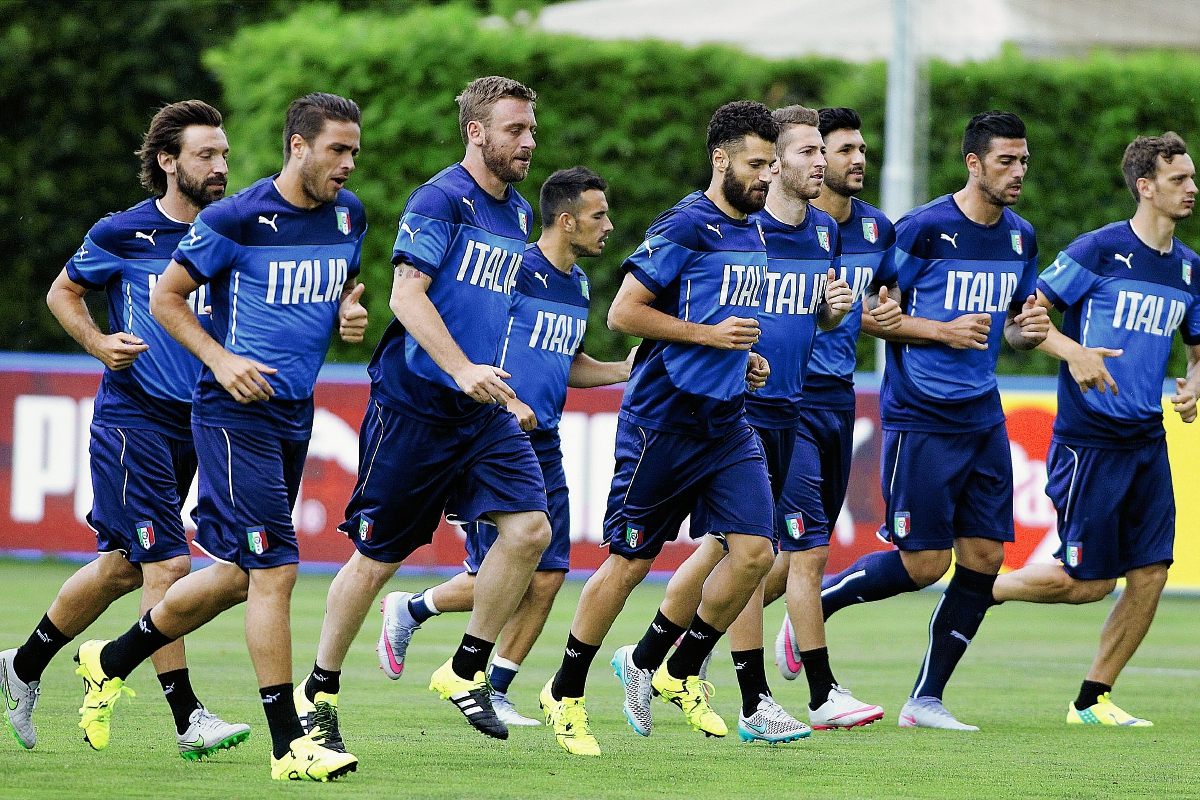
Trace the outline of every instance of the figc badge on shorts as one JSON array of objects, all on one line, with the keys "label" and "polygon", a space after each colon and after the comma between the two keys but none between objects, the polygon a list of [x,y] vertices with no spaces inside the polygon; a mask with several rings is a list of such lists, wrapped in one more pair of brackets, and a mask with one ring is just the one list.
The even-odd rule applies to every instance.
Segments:
[{"label": "figc badge on shorts", "polygon": [[249,549],[257,555],[261,555],[266,552],[268,548],[268,544],[264,526],[259,525],[252,527],[246,529]]},{"label": "figc badge on shorts", "polygon": [[627,543],[630,548],[635,548],[639,546],[642,540],[642,530],[631,525],[627,525],[626,534],[626,539]]},{"label": "figc badge on shorts", "polygon": [[893,516],[892,534],[899,539],[904,539],[911,531],[910,512],[896,512]]},{"label": "figc badge on shorts", "polygon": [[153,525],[151,521],[143,521],[137,523],[135,527],[137,536],[142,548],[147,550],[153,547],[155,539]]}]

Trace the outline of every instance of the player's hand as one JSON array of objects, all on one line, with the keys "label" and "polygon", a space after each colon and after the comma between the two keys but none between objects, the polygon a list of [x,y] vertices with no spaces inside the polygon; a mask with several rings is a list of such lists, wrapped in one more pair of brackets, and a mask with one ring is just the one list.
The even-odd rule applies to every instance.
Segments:
[{"label": "player's hand", "polygon": [[883,286],[879,288],[878,299],[878,305],[868,312],[884,331],[891,331],[900,327],[903,314],[898,302],[894,298],[888,297],[888,286]]},{"label": "player's hand", "polygon": [[536,428],[538,423],[535,412],[525,403],[515,396],[507,401],[507,407],[508,411],[515,415],[522,431],[530,431]]},{"label": "player's hand", "polygon": [[474,400],[484,404],[506,404],[517,395],[503,380],[512,376],[502,369],[490,365],[470,364],[465,368],[452,376],[460,389]]},{"label": "player's hand", "polygon": [[368,321],[368,313],[366,308],[360,304],[360,300],[365,289],[365,284],[360,283],[355,285],[350,294],[342,298],[339,307],[339,335],[342,341],[349,343],[359,343],[363,341]]},{"label": "player's hand", "polygon": [[749,358],[746,379],[749,391],[756,391],[765,385],[770,374],[770,367],[766,358],[757,353],[751,352]]},{"label": "player's hand", "polygon": [[267,401],[275,392],[265,376],[276,374],[277,370],[247,358],[223,351],[223,355],[210,367],[219,383],[226,389],[237,402],[247,404],[256,401]]},{"label": "player's hand", "polygon": [[1177,392],[1170,399],[1174,406],[1174,410],[1180,414],[1183,422],[1192,423],[1197,417],[1197,399],[1195,390],[1190,386],[1185,378],[1176,378]]},{"label": "player's hand", "polygon": [[760,327],[757,319],[730,317],[715,325],[706,326],[707,337],[703,343],[714,348],[730,350],[749,350],[759,339]]},{"label": "player's hand", "polygon": [[638,346],[634,346],[630,351],[623,363],[623,381],[628,381],[631,374],[632,369],[636,356]]},{"label": "player's hand", "polygon": [[108,368],[115,371],[125,369],[132,365],[140,354],[150,348],[139,337],[123,332],[117,332],[102,337],[94,348],[90,350],[90,354],[102,362]]},{"label": "player's hand", "polygon": [[1113,395],[1118,395],[1118,387],[1105,365],[1105,359],[1122,356],[1124,350],[1099,347],[1080,347],[1078,353],[1067,360],[1069,372],[1083,394],[1093,388],[1104,394],[1107,388],[1111,390]]},{"label": "player's hand", "polygon": [[838,277],[835,269],[831,268],[828,271],[828,280],[826,284],[824,299],[830,310],[833,320],[840,321],[849,312],[854,301],[853,292],[846,280]]},{"label": "player's hand", "polygon": [[954,349],[986,350],[988,346],[988,339],[992,319],[990,315],[985,313],[973,313],[962,315],[942,325],[942,342]]},{"label": "player's hand", "polygon": [[1020,313],[1014,318],[1014,322],[1018,325],[1023,339],[1030,344],[1031,349],[1045,341],[1051,324],[1048,309],[1038,304],[1036,295],[1029,295],[1023,305]]}]

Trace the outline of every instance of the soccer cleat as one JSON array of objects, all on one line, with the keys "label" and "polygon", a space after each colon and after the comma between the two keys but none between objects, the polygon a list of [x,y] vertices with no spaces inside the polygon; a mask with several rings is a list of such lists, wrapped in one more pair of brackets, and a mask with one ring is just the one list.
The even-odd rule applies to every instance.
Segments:
[{"label": "soccer cleat", "polygon": [[407,648],[415,631],[421,628],[409,611],[408,602],[414,595],[408,592],[391,592],[385,596],[381,604],[383,619],[382,631],[376,648],[382,670],[393,680],[399,679],[403,671]]},{"label": "soccer cleat", "polygon": [[812,730],[809,726],[797,720],[784,709],[770,695],[760,694],[760,701],[753,715],[747,719],[739,710],[738,732],[742,742],[763,741],[772,744],[791,742],[811,736]]},{"label": "soccer cleat", "polygon": [[827,701],[815,710],[810,709],[808,714],[810,724],[814,730],[828,730],[842,728],[846,729],[867,725],[884,717],[884,710],[879,706],[862,703],[854,698],[849,691],[835,684],[829,693]]},{"label": "soccer cleat", "polygon": [[35,746],[36,734],[32,721],[32,712],[36,707],[40,694],[40,681],[31,681],[27,684],[18,677],[13,667],[13,661],[17,652],[16,648],[0,652],[0,699],[4,701],[7,720],[13,735],[24,748],[31,749]]},{"label": "soccer cleat", "polygon": [[247,724],[228,724],[201,706],[193,711],[189,718],[189,727],[185,733],[176,736],[180,753],[185,760],[200,760],[220,750],[230,749],[247,740],[250,736],[251,730]]},{"label": "soccer cleat", "polygon": [[914,728],[919,727],[963,731],[979,731],[978,727],[961,723],[949,712],[945,709],[940,699],[935,697],[924,696],[915,698],[909,698],[901,710],[899,717],[899,727],[906,728]]},{"label": "soccer cleat", "polygon": [[1099,696],[1097,703],[1081,710],[1077,709],[1073,701],[1069,704],[1066,721],[1069,724],[1080,724],[1143,727],[1153,726],[1153,722],[1145,719],[1133,717],[1114,704],[1111,700],[1110,693],[1107,692]]},{"label": "soccer cleat", "polygon": [[493,708],[498,719],[507,726],[525,726],[529,727],[540,726],[542,723],[535,719],[525,717],[517,711],[506,693],[492,691],[490,697]]},{"label": "soccer cleat", "polygon": [[785,614],[783,622],[775,641],[775,662],[782,676],[788,680],[795,680],[800,674],[803,667],[798,646],[796,645],[794,631],[789,617]]},{"label": "soccer cleat", "polygon": [[309,677],[307,676],[295,688],[293,696],[295,708],[305,735],[313,735],[316,731],[320,731],[316,736],[321,742],[324,748],[339,753],[346,753],[344,742],[341,736],[338,721],[338,695],[321,692],[316,692],[312,701],[308,699],[305,689]]},{"label": "soccer cleat", "polygon": [[461,711],[471,725],[486,735],[503,740],[508,738],[508,727],[497,716],[490,699],[491,691],[483,672],[478,670],[473,681],[461,678],[452,669],[452,658],[435,671],[431,677],[429,689],[438,692],[441,698],[449,700]]},{"label": "soccer cleat", "polygon": [[306,780],[322,782],[331,780],[356,770],[358,761],[356,757],[343,751],[335,751],[322,745],[319,733],[312,733],[291,742],[288,753],[278,759],[271,757],[272,779],[279,780]]},{"label": "soccer cleat", "polygon": [[568,754],[595,756],[602,755],[597,741],[591,733],[583,697],[557,700],[553,697],[551,689],[554,681],[553,676],[543,688],[540,694],[540,704],[548,726],[552,726],[558,743]]},{"label": "soccer cleat", "polygon": [[74,659],[80,665],[74,672],[83,678],[85,691],[84,704],[79,710],[82,719],[78,726],[84,730],[85,741],[95,750],[102,750],[107,747],[110,737],[110,725],[112,710],[122,695],[136,696],[133,690],[125,686],[123,679],[106,677],[100,665],[100,654],[108,640],[89,640],[81,645]]},{"label": "soccer cleat", "polygon": [[628,722],[635,732],[642,736],[650,736],[653,725],[650,705],[652,697],[652,683],[653,673],[649,670],[642,670],[634,665],[632,656],[635,649],[635,645],[627,645],[618,649],[610,663],[614,669],[614,673],[623,685],[625,697],[623,709]]},{"label": "soccer cleat", "polygon": [[724,721],[709,705],[708,700],[715,692],[711,684],[706,681],[701,681],[698,676],[690,676],[682,680],[671,677],[665,664],[654,673],[652,684],[654,692],[662,697],[663,701],[673,703],[683,711],[689,724],[696,730],[704,733],[708,736],[721,737],[727,735],[728,730]]}]

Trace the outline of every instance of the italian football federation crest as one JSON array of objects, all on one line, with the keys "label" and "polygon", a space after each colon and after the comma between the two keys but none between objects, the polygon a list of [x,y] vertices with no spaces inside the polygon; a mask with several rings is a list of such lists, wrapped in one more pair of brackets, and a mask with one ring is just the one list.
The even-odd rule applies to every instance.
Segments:
[{"label": "italian football federation crest", "polygon": [[1023,242],[1021,233],[1017,230],[1011,230],[1010,232],[1011,244],[1012,248],[1016,254],[1020,255],[1023,254]]},{"label": "italian football federation crest", "polygon": [[904,539],[911,531],[910,512],[896,512],[893,516],[892,534],[899,539]]},{"label": "italian football federation crest", "polygon": [[785,515],[785,525],[787,534],[792,539],[798,541],[803,535],[805,531],[802,515],[798,513]]},{"label": "italian football federation crest", "polygon": [[868,243],[873,244],[877,242],[879,237],[879,231],[877,221],[873,218],[863,218],[862,223],[863,237]]},{"label": "italian football federation crest", "polygon": [[1182,278],[1186,284],[1190,285],[1192,278],[1192,266],[1190,262],[1185,259],[1182,263]]},{"label": "italian football federation crest", "polygon": [[350,213],[348,207],[336,206],[335,211],[338,230],[345,235],[349,235],[351,231],[351,226]]},{"label": "italian football federation crest", "polygon": [[371,540],[373,531],[373,520],[364,515],[360,515],[358,530],[359,539],[364,542],[368,542]]},{"label": "italian football federation crest", "polygon": [[528,213],[523,209],[518,209],[517,211],[519,226],[524,234],[528,235]]},{"label": "italian football federation crest", "polygon": [[638,547],[642,542],[643,530],[632,525],[627,525],[626,532],[626,540],[629,547],[634,548]]},{"label": "italian football federation crest", "polygon": [[1065,550],[1066,562],[1069,567],[1078,567],[1082,562],[1082,544],[1078,542],[1067,544]]},{"label": "italian football federation crest", "polygon": [[153,547],[155,539],[153,525],[151,521],[144,521],[136,524],[135,528],[137,537],[142,548],[147,550]]},{"label": "italian football federation crest", "polygon": [[824,226],[816,226],[817,239],[819,246],[827,252],[830,252],[831,246],[829,228]]},{"label": "italian football federation crest", "polygon": [[580,288],[583,299],[590,300],[590,291],[589,282],[586,277],[580,277]]},{"label": "italian football federation crest", "polygon": [[248,546],[251,551],[257,555],[262,555],[268,550],[268,543],[264,527],[260,525],[251,527],[246,529]]}]

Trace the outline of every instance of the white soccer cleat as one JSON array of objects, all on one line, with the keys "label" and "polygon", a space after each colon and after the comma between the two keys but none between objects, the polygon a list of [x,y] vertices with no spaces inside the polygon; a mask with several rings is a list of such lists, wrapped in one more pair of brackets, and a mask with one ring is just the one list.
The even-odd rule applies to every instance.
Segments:
[{"label": "white soccer cleat", "polygon": [[795,680],[801,672],[803,667],[798,646],[796,645],[794,631],[789,617],[785,614],[783,622],[775,641],[775,662],[782,676],[788,680]]},{"label": "white soccer cleat", "polygon": [[636,645],[627,645],[618,649],[610,663],[614,668],[614,673],[624,686],[625,698],[623,708],[629,724],[640,736],[650,736],[653,725],[650,707],[652,688],[653,671],[638,669],[633,662],[632,656]]},{"label": "white soccer cleat", "polygon": [[901,710],[899,717],[899,727],[906,728],[914,728],[918,727],[962,731],[979,731],[978,727],[961,723],[949,712],[945,709],[940,698],[924,696],[916,698],[909,698]]},{"label": "white soccer cleat", "polygon": [[788,742],[809,737],[812,731],[810,727],[796,719],[767,694],[760,694],[760,701],[754,714],[747,718],[739,712],[738,731],[742,742],[763,741],[772,744]]},{"label": "white soccer cleat", "polygon": [[189,720],[189,728],[182,734],[176,735],[181,756],[187,760],[200,760],[222,749],[230,749],[247,740],[250,736],[251,730],[248,725],[227,723],[201,706],[191,713]]},{"label": "white soccer cleat", "polygon": [[827,701],[817,709],[808,711],[809,721],[814,730],[828,730],[842,728],[850,728],[867,725],[883,718],[884,710],[880,706],[863,703],[855,699],[848,690],[835,684],[829,693]]},{"label": "white soccer cleat", "polygon": [[11,730],[19,743],[26,749],[31,749],[35,746],[36,734],[32,721],[32,712],[36,707],[40,694],[40,681],[31,681],[27,684],[18,678],[12,665],[17,648],[0,652],[0,699],[4,702],[7,719]]},{"label": "white soccer cleat", "polygon": [[409,600],[415,595],[408,592],[391,592],[385,596],[381,604],[383,619],[382,629],[377,646],[377,652],[381,668],[390,679],[395,680],[399,679],[403,672],[407,648],[415,631],[421,627],[412,616],[408,607]]},{"label": "white soccer cleat", "polygon": [[491,700],[494,711],[497,717],[508,726],[539,726],[543,723],[538,720],[526,717],[517,711],[506,693],[492,691]]}]

